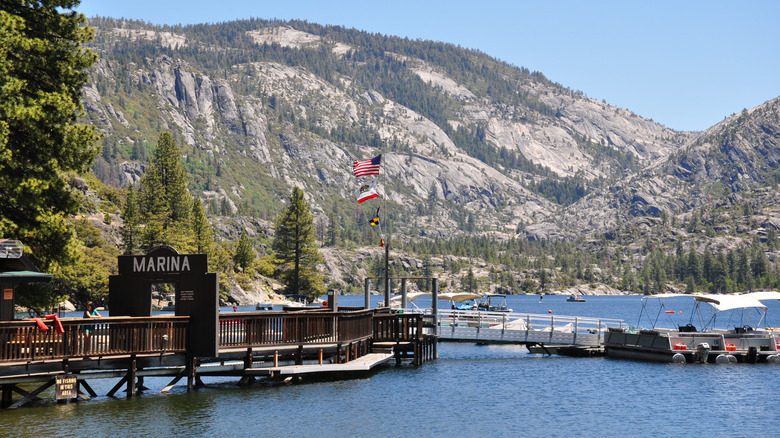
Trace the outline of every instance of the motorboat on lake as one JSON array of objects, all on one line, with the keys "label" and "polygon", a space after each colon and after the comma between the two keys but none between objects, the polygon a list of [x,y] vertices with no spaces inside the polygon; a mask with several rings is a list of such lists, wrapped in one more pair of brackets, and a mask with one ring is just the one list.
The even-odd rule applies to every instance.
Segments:
[{"label": "motorboat on lake", "polygon": [[[644,296],[639,322],[646,316],[651,328],[627,327],[610,327],[605,334],[604,346],[607,356],[611,357],[679,363],[720,363],[741,362],[754,363],[761,362],[780,363],[780,330],[768,328],[759,328],[765,320],[767,308],[761,300],[780,300],[780,292],[758,292],[753,294],[733,295],[689,294],[664,294]],[[694,300],[694,309],[685,325],[680,324],[681,312],[669,307],[667,300]],[[657,324],[663,317],[675,328],[658,328]],[[658,305],[657,313],[653,316],[647,308],[650,301]]]},{"label": "motorboat on lake", "polygon": [[285,296],[286,300],[283,306],[283,310],[293,310],[307,307],[307,299],[305,295],[301,294],[287,294]]},{"label": "motorboat on lake", "polygon": [[570,295],[567,299],[566,301],[569,302],[586,302],[586,300],[579,295]]},{"label": "motorboat on lake", "polygon": [[269,302],[257,302],[255,308],[256,306],[256,310],[272,310],[273,308],[273,303]]},{"label": "motorboat on lake", "polygon": [[512,312],[512,309],[508,307],[506,300],[506,295],[502,294],[484,294],[479,300],[477,305],[477,309],[480,310],[492,312]]}]

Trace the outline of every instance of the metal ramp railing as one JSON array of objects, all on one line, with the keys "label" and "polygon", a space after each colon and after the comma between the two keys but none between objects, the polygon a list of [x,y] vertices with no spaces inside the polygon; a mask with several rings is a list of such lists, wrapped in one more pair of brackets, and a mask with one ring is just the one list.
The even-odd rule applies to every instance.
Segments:
[{"label": "metal ramp railing", "polygon": [[[624,320],[616,319],[570,316],[478,311],[468,310],[438,310],[436,326],[427,329],[431,335],[435,329],[440,341],[471,341],[483,343],[503,343],[557,345],[602,346],[604,339],[604,332],[610,327],[624,327]],[[419,313],[430,314],[430,309],[403,309],[403,313]]]}]

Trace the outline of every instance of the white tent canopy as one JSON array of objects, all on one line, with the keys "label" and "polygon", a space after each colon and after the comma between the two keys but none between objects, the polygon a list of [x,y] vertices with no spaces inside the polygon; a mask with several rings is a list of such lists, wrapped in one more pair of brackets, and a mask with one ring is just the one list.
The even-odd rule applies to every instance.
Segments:
[{"label": "white tent canopy", "polygon": [[484,295],[475,293],[463,292],[451,292],[449,293],[442,293],[438,295],[438,299],[443,300],[448,300],[462,302],[464,301],[477,299],[482,297]]},{"label": "white tent canopy", "polygon": [[774,291],[761,291],[757,292],[754,292],[741,295],[741,296],[753,298],[760,301],[771,300],[780,300],[780,292]]},{"label": "white tent canopy", "polygon": [[[429,292],[409,292],[407,295],[407,301],[411,302],[418,298],[422,296],[429,296],[433,295]],[[396,302],[400,302],[402,299],[402,295],[396,295],[391,298],[391,304]]]},{"label": "white tent canopy", "polygon": [[[705,302],[713,306],[716,310],[721,311],[733,309],[760,308],[766,310],[766,306],[760,302],[757,298],[749,296],[749,294],[743,295],[725,295],[703,294],[658,294],[643,297],[642,299],[658,299],[679,298],[683,297],[688,298],[692,298],[697,301]],[[773,299],[780,299],[780,293],[778,293],[778,298]]]}]

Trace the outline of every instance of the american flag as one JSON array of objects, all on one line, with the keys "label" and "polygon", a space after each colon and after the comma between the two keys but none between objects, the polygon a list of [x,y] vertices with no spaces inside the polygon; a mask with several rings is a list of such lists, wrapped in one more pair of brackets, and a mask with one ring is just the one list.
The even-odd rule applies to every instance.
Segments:
[{"label": "american flag", "polygon": [[371,159],[364,161],[360,161],[354,160],[353,165],[353,172],[355,177],[359,177],[371,175],[378,175],[379,173],[381,158],[381,154]]}]

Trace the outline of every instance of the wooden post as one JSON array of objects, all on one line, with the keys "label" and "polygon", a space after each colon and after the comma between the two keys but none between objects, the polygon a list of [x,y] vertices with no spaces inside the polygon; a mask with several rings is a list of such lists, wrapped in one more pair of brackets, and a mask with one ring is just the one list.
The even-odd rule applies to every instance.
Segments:
[{"label": "wooden post", "polygon": [[279,356],[278,351],[274,351],[273,364],[274,368],[278,368],[279,364]]},{"label": "wooden post", "polygon": [[135,397],[136,387],[136,358],[135,353],[131,355],[130,363],[127,375],[128,376],[127,383],[127,392],[126,397],[131,398]]},{"label": "wooden post", "polygon": [[322,365],[323,363],[323,350],[321,347],[318,352],[318,361],[319,365]]},{"label": "wooden post", "polygon": [[370,288],[371,282],[370,278],[365,278],[364,283],[364,308],[366,309],[370,309]]},{"label": "wooden post", "polygon": [[247,350],[244,360],[244,368],[247,369],[252,367],[253,363],[253,354],[252,349],[250,346]]},{"label": "wooden post", "polygon": [[187,391],[190,392],[194,389],[194,381],[196,370],[196,358],[193,356],[188,356],[187,359],[186,372],[187,370]]},{"label": "wooden post", "polygon": [[6,408],[11,405],[12,401],[12,391],[13,385],[8,384],[4,384],[3,386],[2,384],[2,402],[1,406],[2,408]]},{"label": "wooden post", "polygon": [[402,277],[401,282],[401,309],[406,309],[408,304],[407,301],[408,294],[407,287],[407,279]]},{"label": "wooden post", "polygon": [[433,358],[438,360],[438,333],[439,329],[438,306],[438,279],[433,277],[432,282],[432,304],[433,326],[434,326],[433,331],[434,339],[432,349],[433,347]]}]

